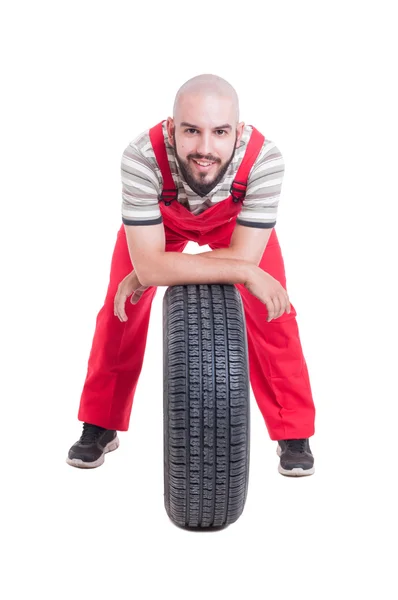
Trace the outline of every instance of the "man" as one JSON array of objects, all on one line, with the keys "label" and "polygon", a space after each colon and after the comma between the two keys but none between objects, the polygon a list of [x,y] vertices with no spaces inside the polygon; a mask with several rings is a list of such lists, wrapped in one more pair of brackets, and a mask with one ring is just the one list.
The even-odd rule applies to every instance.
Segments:
[{"label": "man", "polygon": [[[274,227],[284,169],[283,158],[277,147],[254,128],[239,121],[238,97],[232,86],[220,77],[212,75],[200,75],[186,82],[176,94],[173,116],[142,134],[125,149],[122,159],[122,221],[112,258],[110,280],[104,304],[99,312],[77,419],[84,422],[81,438],[69,450],[67,462],[75,467],[94,468],[104,463],[104,454],[119,447],[117,431],[127,431],[135,392],[144,357],[151,306],[157,287],[183,284],[228,283],[236,285],[242,297],[247,328],[251,385],[271,439],[278,441],[279,472],[285,475],[308,475],[314,473],[314,461],[308,438],[314,434],[315,411],[307,368],[300,342],[295,310],[288,297],[283,259]],[[212,251],[194,255],[182,252],[189,240],[211,247]]]}]

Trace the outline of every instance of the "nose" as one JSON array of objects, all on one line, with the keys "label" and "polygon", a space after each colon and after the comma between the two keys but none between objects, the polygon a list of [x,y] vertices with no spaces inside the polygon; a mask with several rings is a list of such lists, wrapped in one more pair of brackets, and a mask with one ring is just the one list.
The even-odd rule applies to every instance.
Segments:
[{"label": "nose", "polygon": [[211,146],[211,142],[210,135],[206,133],[202,133],[198,139],[197,144],[196,150],[198,154],[205,156],[211,154],[212,154]]}]

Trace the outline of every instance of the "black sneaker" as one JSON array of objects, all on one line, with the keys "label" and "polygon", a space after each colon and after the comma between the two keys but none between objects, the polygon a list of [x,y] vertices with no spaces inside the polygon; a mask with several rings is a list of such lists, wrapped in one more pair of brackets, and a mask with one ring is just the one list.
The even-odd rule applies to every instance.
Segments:
[{"label": "black sneaker", "polygon": [[279,473],[290,476],[302,476],[314,474],[314,458],[311,451],[308,438],[305,439],[298,439],[282,440],[278,441],[277,452],[278,456],[280,456],[280,463],[278,469]]},{"label": "black sneaker", "polygon": [[82,435],[78,441],[70,448],[66,462],[73,466],[83,468],[92,468],[97,467],[103,464],[105,454],[118,448],[119,444],[116,430],[109,430],[92,424],[84,423]]}]

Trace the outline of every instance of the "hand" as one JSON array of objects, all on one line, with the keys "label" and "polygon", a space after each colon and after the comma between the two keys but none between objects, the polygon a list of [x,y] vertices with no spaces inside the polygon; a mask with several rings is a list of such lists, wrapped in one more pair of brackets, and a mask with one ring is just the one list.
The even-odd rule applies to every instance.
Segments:
[{"label": "hand", "polygon": [[121,322],[128,320],[125,310],[125,303],[127,298],[132,294],[130,301],[132,304],[136,304],[140,299],[143,293],[150,286],[142,286],[134,270],[125,277],[120,283],[114,300],[114,315],[118,317]]},{"label": "hand", "polygon": [[285,311],[289,314],[291,310],[290,302],[287,292],[279,282],[268,273],[264,271],[259,267],[256,266],[251,272],[248,279],[244,284],[247,289],[262,302],[267,306],[268,314],[267,320],[268,322],[281,316]]}]

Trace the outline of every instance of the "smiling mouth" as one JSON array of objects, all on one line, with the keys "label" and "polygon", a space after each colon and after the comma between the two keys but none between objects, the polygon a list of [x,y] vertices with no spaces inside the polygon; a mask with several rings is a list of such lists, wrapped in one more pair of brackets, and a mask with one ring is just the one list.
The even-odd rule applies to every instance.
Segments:
[{"label": "smiling mouth", "polygon": [[192,159],[194,163],[200,167],[200,168],[205,169],[210,167],[216,163],[214,162],[204,161],[200,161],[193,159]]}]

